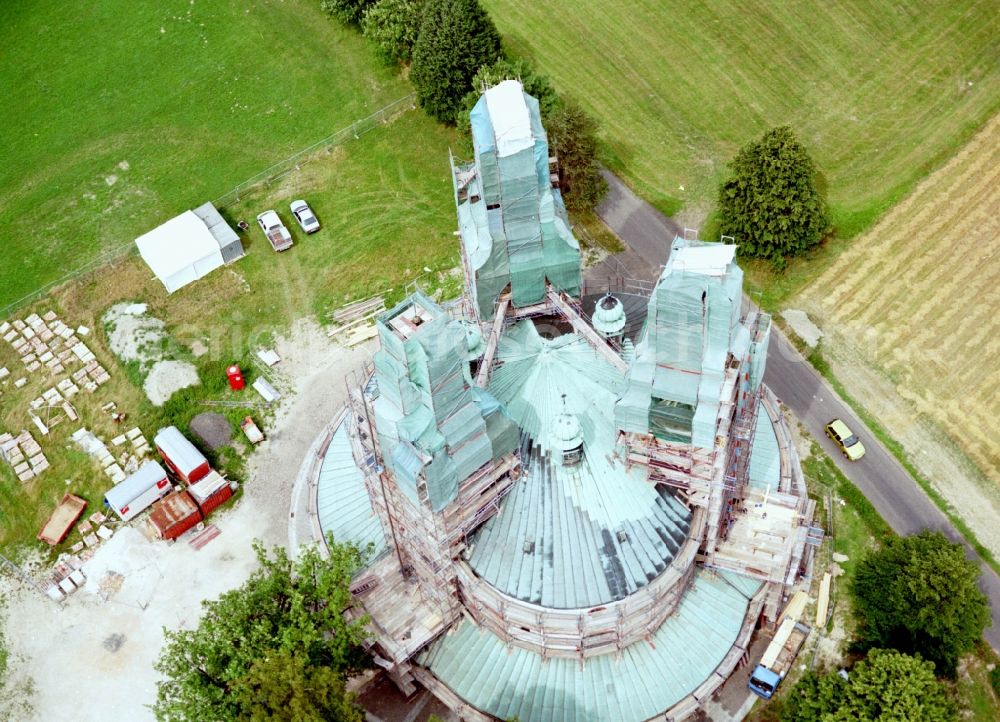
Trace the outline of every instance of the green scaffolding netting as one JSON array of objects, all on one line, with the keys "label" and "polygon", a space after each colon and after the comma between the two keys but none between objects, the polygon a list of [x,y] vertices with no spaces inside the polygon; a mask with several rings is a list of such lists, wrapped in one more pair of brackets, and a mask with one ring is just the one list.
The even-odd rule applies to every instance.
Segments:
[{"label": "green scaffolding netting", "polygon": [[734,261],[732,247],[676,238],[671,256],[649,300],[647,320],[630,369],[628,386],[615,408],[616,424],[625,431],[653,434],[665,440],[684,442],[709,449],[713,446],[726,365],[730,356],[743,360],[749,344],[749,332],[740,322],[743,274]]},{"label": "green scaffolding netting", "polygon": [[561,195],[550,181],[548,142],[540,118],[538,100],[524,93],[517,81],[505,81],[484,94],[470,114],[475,158],[474,165],[453,167],[455,177],[470,178],[460,190],[456,184],[459,225],[468,269],[470,290],[480,317],[488,320],[493,316],[498,296],[509,286],[514,307],[523,307],[543,301],[547,283],[576,297],[580,291],[580,246],[571,232]]},{"label": "green scaffolding netting", "polygon": [[488,462],[512,450],[511,433],[496,416],[503,417],[502,411],[488,404],[484,411],[482,392],[473,393],[467,380],[468,327],[463,322],[450,318],[444,310],[425,295],[417,292],[378,318],[376,323],[382,347],[374,356],[375,375],[381,393],[373,402],[381,447],[400,487],[413,499],[419,499],[423,488],[431,508],[438,511],[455,498],[460,482]]}]

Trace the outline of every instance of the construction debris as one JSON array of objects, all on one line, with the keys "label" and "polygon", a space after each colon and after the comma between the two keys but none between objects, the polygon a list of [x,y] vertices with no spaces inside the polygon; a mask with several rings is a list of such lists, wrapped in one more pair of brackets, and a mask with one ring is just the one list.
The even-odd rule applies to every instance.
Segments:
[{"label": "construction debris", "polygon": [[264,378],[258,378],[253,382],[252,386],[264,399],[267,403],[273,403],[281,398],[281,394]]},{"label": "construction debris", "polygon": [[256,352],[257,357],[268,367],[272,367],[279,363],[281,359],[274,349],[263,349]]},{"label": "construction debris", "polygon": [[385,311],[384,296],[378,295],[348,304],[329,315],[334,324],[328,332],[329,337],[338,337],[339,342],[348,347],[352,347],[377,336],[377,330],[374,322],[376,317]]}]

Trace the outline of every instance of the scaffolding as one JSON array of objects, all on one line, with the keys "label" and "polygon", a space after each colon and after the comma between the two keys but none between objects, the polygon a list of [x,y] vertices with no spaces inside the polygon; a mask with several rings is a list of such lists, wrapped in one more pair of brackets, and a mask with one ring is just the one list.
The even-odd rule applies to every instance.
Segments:
[{"label": "scaffolding", "polygon": [[580,292],[580,248],[568,222],[568,216],[552,168],[556,161],[550,155],[537,100],[524,93],[519,83],[509,79],[486,91],[470,114],[475,162],[457,165],[452,158],[452,174],[468,288],[481,320],[493,319],[498,298],[508,286],[512,306],[525,307],[542,302],[548,286],[577,297]]},{"label": "scaffolding", "polygon": [[[470,114],[475,158],[470,164],[450,158],[467,294],[446,309],[418,291],[375,320],[381,348],[349,384],[347,420],[351,450],[373,510],[385,530],[386,550],[352,581],[351,592],[371,621],[374,660],[406,694],[420,681],[469,719],[487,719],[413,661],[415,656],[465,617],[516,653],[602,664],[601,655],[620,659],[653,638],[691,590],[699,591],[704,566],[751,578],[728,584],[746,597],[747,607],[733,645],[712,674],[666,712],[664,718],[694,710],[743,657],[758,615],[773,615],[786,588],[808,564],[811,506],[787,428],[775,401],[762,383],[770,330],[766,313],[741,317],[742,277],[731,246],[675,237],[670,260],[655,287],[619,277],[601,285],[599,293],[630,293],[629,303],[647,306],[646,325],[634,346],[614,317],[602,336],[581,306],[580,249],[568,225],[537,103],[513,80],[487,90]],[[586,390],[576,417],[582,465],[537,477],[527,452],[551,439],[554,415],[568,413],[554,390],[565,380]],[[539,564],[571,571],[565,582],[588,592],[610,579],[627,580],[600,597],[542,597],[534,585]],[[762,485],[750,466],[760,419],[775,428],[775,439],[760,437],[772,460]],[[683,527],[634,526],[647,495],[652,508],[684,520]],[[573,333],[545,343],[528,319],[549,317]],[[496,562],[510,585],[479,564],[483,553],[509,557]],[[548,529],[570,542],[546,557]],[[566,492],[556,505],[552,496],[525,496],[541,488]],[[507,543],[522,551],[528,565],[511,563]],[[577,512],[602,524],[572,528]],[[658,558],[636,541],[646,540],[665,549]],[[620,513],[612,514],[607,499],[623,500]]]}]

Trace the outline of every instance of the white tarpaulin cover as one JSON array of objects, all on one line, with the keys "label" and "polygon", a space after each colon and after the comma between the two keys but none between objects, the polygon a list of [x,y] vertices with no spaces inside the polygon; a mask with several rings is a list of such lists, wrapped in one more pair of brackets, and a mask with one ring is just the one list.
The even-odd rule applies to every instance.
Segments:
[{"label": "white tarpaulin cover", "polygon": [[204,276],[225,263],[218,243],[205,223],[193,211],[187,211],[136,239],[136,244],[142,257],[170,293]]},{"label": "white tarpaulin cover", "polygon": [[506,80],[486,91],[485,96],[496,140],[498,154],[501,158],[513,155],[534,145],[529,112],[520,83],[513,80]]},{"label": "white tarpaulin cover", "polygon": [[672,265],[675,270],[692,272],[712,276],[721,276],[725,275],[729,266],[734,260],[736,249],[735,245],[715,244],[695,247],[687,246],[676,249],[673,253]]}]

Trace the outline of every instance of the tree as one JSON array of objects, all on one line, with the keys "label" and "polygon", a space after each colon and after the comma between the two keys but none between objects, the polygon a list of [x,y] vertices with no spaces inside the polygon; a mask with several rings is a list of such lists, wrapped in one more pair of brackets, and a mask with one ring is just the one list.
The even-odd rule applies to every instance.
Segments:
[{"label": "tree", "polygon": [[743,147],[730,164],[731,174],[719,187],[719,215],[721,232],[735,237],[742,254],[772,260],[781,265],[787,256],[794,256],[818,243],[829,229],[829,223],[825,201],[816,188],[817,172],[811,159],[789,127],[779,127],[766,132],[762,138]]},{"label": "tree", "polygon": [[360,24],[366,9],[370,6],[374,4],[375,0],[321,0],[321,5],[322,9],[345,24],[356,27]]},{"label": "tree", "polygon": [[417,40],[413,48],[413,59],[410,76],[422,107],[433,117],[446,124],[454,124],[462,101],[477,70],[502,56],[500,36],[488,15],[476,0],[429,0],[424,10]]},{"label": "tree", "polygon": [[365,11],[362,23],[362,33],[373,44],[377,56],[388,64],[406,63],[411,61],[413,46],[417,38],[424,0],[379,0]]},{"label": "tree", "polygon": [[339,722],[363,722],[364,714],[347,693],[344,678],[330,667],[308,665],[304,657],[294,656],[287,650],[278,650],[254,662],[245,676],[235,681],[232,691],[235,703],[241,710],[240,719],[252,722],[303,722],[307,720],[335,720]]},{"label": "tree", "polygon": [[914,536],[890,538],[883,547],[870,553],[859,563],[851,589],[859,622],[859,635],[862,647],[888,647],[909,653],[919,653],[934,662],[940,672],[951,677],[954,673],[960,656],[974,647],[990,618],[988,600],[977,586],[979,570],[975,563],[966,559],[962,546],[950,543],[941,533],[926,531]]},{"label": "tree", "polygon": [[933,663],[892,650],[872,649],[865,660],[859,661],[849,673],[849,680],[845,681],[837,673],[819,674],[810,671],[796,684],[786,699],[782,711],[781,722],[887,722],[899,720],[910,722],[950,722],[958,719],[956,710],[944,687],[935,677]]},{"label": "tree", "polygon": [[347,675],[362,669],[364,656],[359,644],[364,640],[366,618],[348,622],[343,613],[353,602],[349,589],[352,573],[361,566],[362,554],[355,546],[334,544],[330,539],[330,558],[324,560],[315,548],[304,549],[295,561],[279,548],[271,558],[258,543],[254,547],[260,567],[241,588],[223,594],[218,600],[203,602],[204,616],[195,630],[166,631],[167,645],[154,667],[165,677],[158,685],[157,701],[152,709],[159,720],[229,720],[255,718],[264,719],[282,709],[283,719],[302,721],[324,719],[329,710],[349,710],[354,706],[342,683]]},{"label": "tree", "polygon": [[546,128],[551,150],[558,158],[563,184],[563,193],[565,204],[570,211],[581,212],[593,210],[607,191],[607,183],[600,173],[600,167],[597,162],[597,124],[580,106],[567,98],[547,117]]}]

